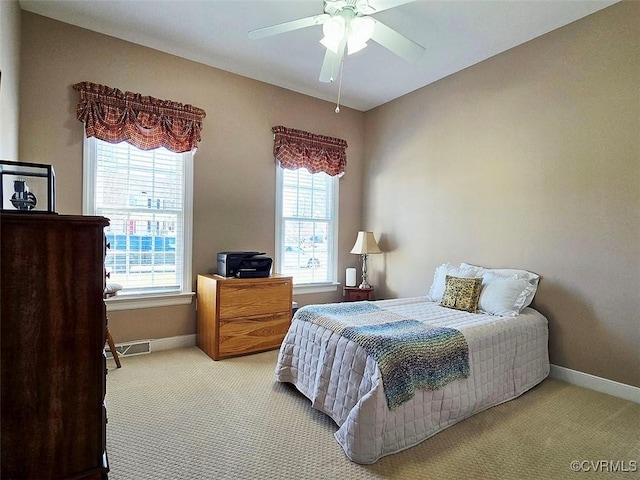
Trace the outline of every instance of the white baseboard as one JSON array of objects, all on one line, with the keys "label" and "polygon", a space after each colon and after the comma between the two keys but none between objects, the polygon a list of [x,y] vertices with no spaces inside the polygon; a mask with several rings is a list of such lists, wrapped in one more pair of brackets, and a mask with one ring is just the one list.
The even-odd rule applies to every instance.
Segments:
[{"label": "white baseboard", "polygon": [[640,404],[640,388],[610,380],[567,368],[551,364],[550,373],[551,377],[579,386],[614,396]]},{"label": "white baseboard", "polygon": [[151,348],[152,352],[171,349],[179,348],[183,348],[187,347],[196,346],[196,334],[191,334],[189,335],[184,335],[150,340]]}]

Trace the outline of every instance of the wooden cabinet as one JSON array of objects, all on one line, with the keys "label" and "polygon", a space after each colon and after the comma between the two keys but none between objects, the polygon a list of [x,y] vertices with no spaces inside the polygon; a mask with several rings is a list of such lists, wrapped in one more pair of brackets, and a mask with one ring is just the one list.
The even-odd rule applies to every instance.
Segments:
[{"label": "wooden cabinet", "polygon": [[8,479],[106,479],[106,415],[104,406],[106,367],[104,352],[106,319],[103,297],[104,281],[104,228],[109,221],[101,217],[68,216],[51,214],[3,213],[0,217],[1,253],[1,457],[0,477]]},{"label": "wooden cabinet", "polygon": [[362,289],[357,287],[344,287],[343,292],[344,297],[347,302],[354,301],[373,300],[373,287],[367,288]]},{"label": "wooden cabinet", "polygon": [[264,278],[245,279],[227,278],[216,275],[199,275],[197,281],[197,345],[214,360],[264,351],[279,348],[291,322],[292,296],[292,277],[275,276]]}]

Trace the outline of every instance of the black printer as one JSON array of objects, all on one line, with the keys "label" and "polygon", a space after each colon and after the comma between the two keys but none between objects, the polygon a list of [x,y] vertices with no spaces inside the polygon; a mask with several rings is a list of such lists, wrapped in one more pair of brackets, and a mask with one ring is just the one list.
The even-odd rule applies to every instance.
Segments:
[{"label": "black printer", "polygon": [[264,257],[265,252],[219,252],[217,255],[217,274],[226,277],[251,278],[260,278],[269,277],[272,264],[272,259],[268,257]]}]

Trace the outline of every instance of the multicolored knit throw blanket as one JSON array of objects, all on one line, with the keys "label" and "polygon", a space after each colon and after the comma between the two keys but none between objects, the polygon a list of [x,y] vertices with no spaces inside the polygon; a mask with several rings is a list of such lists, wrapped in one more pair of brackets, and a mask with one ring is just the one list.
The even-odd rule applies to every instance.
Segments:
[{"label": "multicolored knit throw blanket", "polygon": [[414,397],[416,390],[425,389],[438,390],[453,380],[469,377],[468,345],[463,335],[456,329],[430,326],[383,309],[369,302],[353,302],[347,303],[303,306],[296,314],[297,319],[314,323],[329,329],[357,343],[377,362],[381,374],[388,407],[391,411],[404,402]]}]

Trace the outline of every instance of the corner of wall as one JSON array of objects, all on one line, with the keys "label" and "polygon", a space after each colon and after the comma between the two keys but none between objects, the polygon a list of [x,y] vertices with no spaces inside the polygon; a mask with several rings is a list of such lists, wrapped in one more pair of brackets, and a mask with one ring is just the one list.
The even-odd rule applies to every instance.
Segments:
[{"label": "corner of wall", "polygon": [[18,160],[19,93],[20,43],[20,7],[16,0],[0,2],[0,159]]}]

